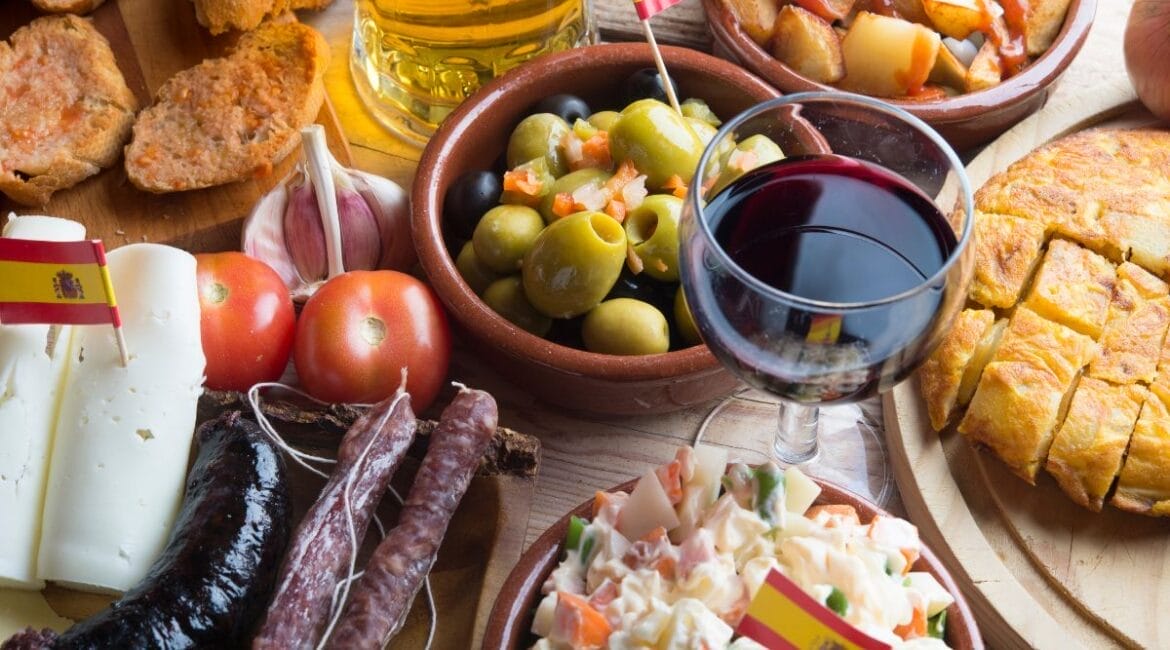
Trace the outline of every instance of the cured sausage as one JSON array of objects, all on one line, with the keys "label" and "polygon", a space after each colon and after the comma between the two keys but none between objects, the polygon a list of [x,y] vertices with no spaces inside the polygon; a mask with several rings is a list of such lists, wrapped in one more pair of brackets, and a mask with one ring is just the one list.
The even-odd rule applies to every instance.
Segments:
[{"label": "cured sausage", "polygon": [[363,539],[374,511],[414,437],[416,422],[407,393],[401,391],[373,406],[354,423],[340,443],[336,468],[317,500],[297,527],[290,550],[283,563],[274,596],[262,626],[253,643],[253,649],[311,648],[316,645],[330,612],[335,588],[346,572],[351,555],[355,552],[350,543],[350,516],[357,541]]},{"label": "cured sausage", "polygon": [[328,648],[381,648],[401,627],[412,602],[433,564],[449,522],[464,493],[496,428],[498,415],[495,400],[484,391],[461,389],[442,415],[400,515],[398,524],[378,546],[355,587],[337,627],[327,643]]},{"label": "cured sausage", "polygon": [[196,432],[199,450],[187,479],[185,497],[166,549],[148,571],[146,578],[108,608],[70,628],[53,642],[52,648],[232,648],[245,644],[267,601],[291,529],[291,506],[281,452],[261,433],[256,425],[235,411],[203,424]]}]

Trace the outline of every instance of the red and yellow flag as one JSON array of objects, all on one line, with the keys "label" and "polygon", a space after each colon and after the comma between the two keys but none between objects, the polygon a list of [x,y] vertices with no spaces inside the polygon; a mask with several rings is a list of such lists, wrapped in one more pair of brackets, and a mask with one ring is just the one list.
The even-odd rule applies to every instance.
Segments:
[{"label": "red and yellow flag", "polygon": [[0,324],[38,323],[55,324],[112,324],[116,329],[122,325],[107,267],[104,246],[100,240],[61,242],[0,238]]},{"label": "red and yellow flag", "polygon": [[634,5],[638,15],[641,20],[647,20],[651,17],[680,2],[682,0],[634,0]]},{"label": "red and yellow flag", "polygon": [[797,584],[773,568],[761,586],[736,630],[738,634],[750,638],[772,650],[805,650],[827,648],[838,650],[890,650],[888,645],[870,637],[852,626],[834,612],[804,592]]}]

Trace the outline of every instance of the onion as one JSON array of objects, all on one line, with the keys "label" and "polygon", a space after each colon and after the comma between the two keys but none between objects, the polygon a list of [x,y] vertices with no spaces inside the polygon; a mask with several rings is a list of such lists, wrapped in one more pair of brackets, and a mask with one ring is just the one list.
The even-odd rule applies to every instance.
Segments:
[{"label": "onion", "polygon": [[1131,9],[1124,37],[1124,51],[1127,70],[1139,98],[1152,113],[1164,121],[1170,121],[1170,0],[1136,0]]}]

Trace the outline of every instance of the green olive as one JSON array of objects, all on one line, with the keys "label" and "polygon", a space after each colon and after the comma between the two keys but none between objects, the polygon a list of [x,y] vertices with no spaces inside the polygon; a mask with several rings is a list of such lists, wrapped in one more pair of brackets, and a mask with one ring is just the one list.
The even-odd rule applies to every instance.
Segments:
[{"label": "green olive", "polygon": [[717,128],[722,122],[714,112],[704,100],[697,98],[688,98],[681,103],[680,109],[683,116],[699,120]]},{"label": "green olive", "polygon": [[568,318],[587,312],[601,302],[617,280],[625,260],[626,250],[626,237],[621,225],[611,217],[600,212],[590,211],[577,213],[557,220],[546,226],[525,258],[521,267],[525,291],[529,300],[538,311],[553,318]]},{"label": "green olive", "polygon": [[549,113],[536,113],[523,119],[509,137],[505,159],[510,170],[530,160],[541,157],[545,158],[548,164],[548,169],[555,178],[564,175],[568,170],[562,146],[562,139],[570,130],[568,123],[559,116]]},{"label": "green olive", "polygon": [[635,101],[623,110],[620,117],[611,129],[609,139],[611,151],[615,161],[630,160],[637,170],[647,176],[646,184],[651,190],[662,189],[667,180],[676,175],[685,180],[692,178],[704,147],[702,141],[685,118],[664,103],[650,99]]},{"label": "green olive", "polygon": [[613,111],[601,111],[590,115],[587,119],[588,123],[600,130],[605,131],[609,131],[620,116],[620,113]]},{"label": "green olive", "polygon": [[678,264],[679,241],[678,232],[678,224],[684,201],[672,195],[656,194],[647,197],[639,206],[627,215],[624,225],[628,241],[643,264],[643,272],[658,280],[673,282],[679,279]]},{"label": "green olive", "polygon": [[[542,198],[540,206],[540,213],[546,222],[551,222],[566,215],[558,215],[553,212],[554,202],[557,194],[562,193],[571,194],[581,188],[588,186],[594,187],[599,194],[606,181],[610,179],[611,175],[608,171],[595,168],[588,168],[568,173],[555,180],[549,192]],[[571,211],[578,212],[578,208]]]},{"label": "green olive", "polygon": [[515,272],[544,227],[544,223],[539,213],[533,208],[517,205],[499,205],[485,213],[475,228],[472,239],[476,257],[486,266],[497,273]]},{"label": "green olive", "polygon": [[462,247],[456,259],[456,267],[461,276],[471,289],[478,295],[482,295],[487,286],[499,278],[498,274],[483,263],[476,254],[472,242],[468,241]]},{"label": "green olive", "polygon": [[518,274],[495,280],[483,293],[484,302],[496,312],[512,323],[529,332],[542,337],[548,333],[552,325],[552,320],[535,309],[525,295],[521,278]]},{"label": "green olive", "polygon": [[668,351],[670,339],[668,323],[664,315],[650,304],[632,298],[615,298],[601,303],[587,314],[582,325],[582,335],[587,350],[604,354],[633,355],[662,353]]},{"label": "green olive", "polygon": [[[534,207],[538,205],[543,196],[547,195],[551,188],[555,178],[549,170],[549,163],[545,158],[541,157],[529,161],[509,171],[505,176],[504,188],[501,194],[500,203],[507,204],[523,205]],[[529,193],[508,188],[508,182],[507,178],[508,174],[525,175],[536,184],[535,192]]]},{"label": "green olive", "polygon": [[726,186],[747,172],[762,166],[784,158],[783,152],[775,142],[763,134],[756,134],[748,137],[736,144],[735,149],[729,152],[723,160],[722,170],[715,184],[709,194],[712,196]]},{"label": "green olive", "polygon": [[680,284],[676,293],[674,302],[673,313],[676,331],[682,341],[689,345],[696,345],[702,343],[701,338],[686,301],[685,294]]},{"label": "green olive", "polygon": [[577,118],[572,125],[572,131],[580,140],[584,141],[588,140],[601,130],[596,127],[585,119]]}]

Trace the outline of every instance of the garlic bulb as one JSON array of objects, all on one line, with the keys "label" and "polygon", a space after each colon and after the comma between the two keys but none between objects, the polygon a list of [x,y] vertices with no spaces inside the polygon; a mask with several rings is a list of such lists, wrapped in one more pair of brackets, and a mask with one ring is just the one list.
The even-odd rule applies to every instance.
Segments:
[{"label": "garlic bulb", "polygon": [[409,207],[406,193],[393,181],[358,170],[342,167],[328,151],[322,126],[312,125],[301,130],[305,157],[296,171],[258,201],[243,227],[242,248],[245,253],[267,263],[281,276],[296,301],[306,300],[324,281],[348,270],[409,269],[417,259],[410,236]]}]

